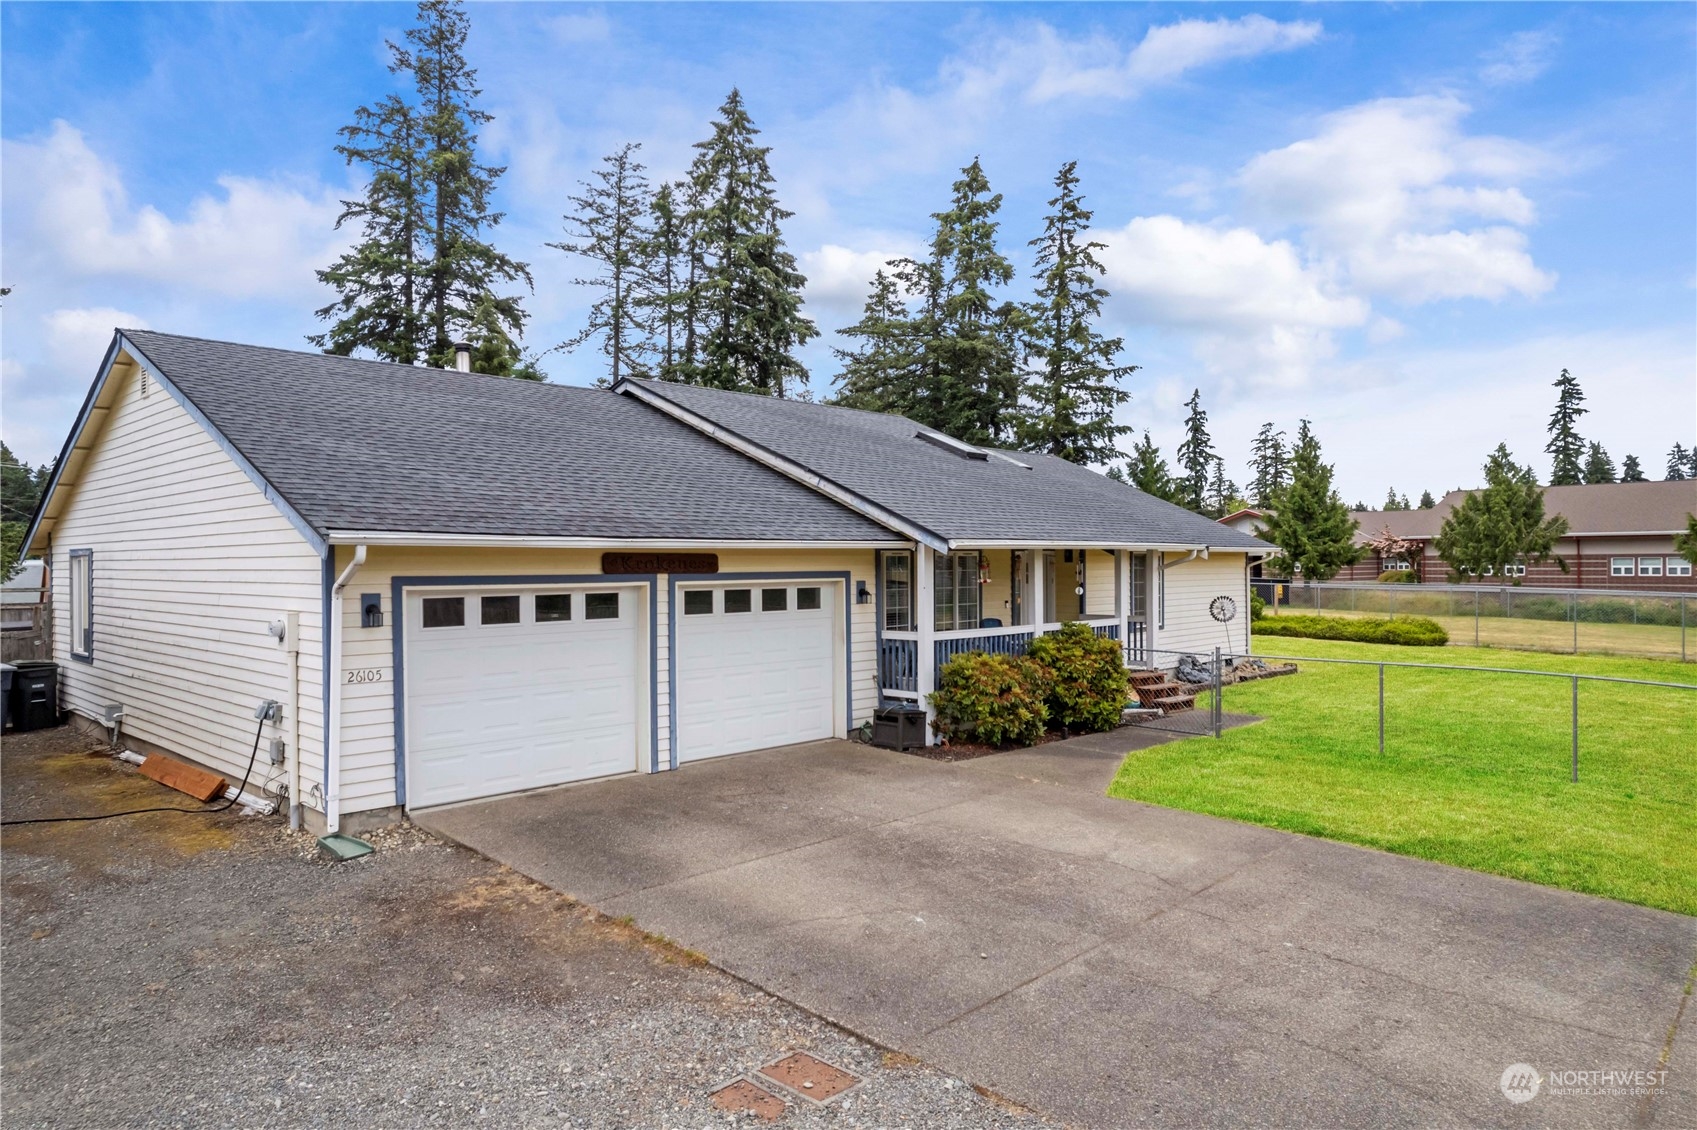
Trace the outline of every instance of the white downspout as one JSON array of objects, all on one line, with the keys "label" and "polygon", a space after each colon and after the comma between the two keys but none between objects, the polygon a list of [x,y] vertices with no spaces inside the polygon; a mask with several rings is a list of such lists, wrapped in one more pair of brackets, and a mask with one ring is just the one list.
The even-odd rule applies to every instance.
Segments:
[{"label": "white downspout", "polygon": [[329,691],[330,715],[326,722],[328,737],[329,782],[325,805],[326,832],[333,833],[339,831],[342,729],[341,692],[341,675],[343,643],[343,621],[342,592],[367,560],[367,545],[358,544],[352,559],[333,584],[330,603],[330,650]]},{"label": "white downspout", "polygon": [[286,709],[289,729],[286,751],[287,761],[286,776],[289,799],[290,830],[299,830],[302,816],[301,795],[300,730],[300,674],[299,667],[300,645],[299,638],[300,614],[297,610],[285,613],[285,645],[289,667],[289,691]]}]

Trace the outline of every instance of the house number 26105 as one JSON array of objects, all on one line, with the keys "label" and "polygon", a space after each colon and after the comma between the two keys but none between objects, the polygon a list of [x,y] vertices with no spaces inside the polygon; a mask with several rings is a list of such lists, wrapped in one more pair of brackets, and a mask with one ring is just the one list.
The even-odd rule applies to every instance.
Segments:
[{"label": "house number 26105", "polygon": [[383,680],[383,668],[367,668],[350,670],[346,672],[346,683],[353,684],[377,683]]}]

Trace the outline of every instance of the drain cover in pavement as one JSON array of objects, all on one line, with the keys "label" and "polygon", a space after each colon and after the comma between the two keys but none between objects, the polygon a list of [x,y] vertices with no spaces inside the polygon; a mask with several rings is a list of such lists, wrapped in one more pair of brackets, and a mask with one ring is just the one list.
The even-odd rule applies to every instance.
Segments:
[{"label": "drain cover in pavement", "polygon": [[710,1099],[719,1109],[736,1114],[749,1113],[767,1121],[776,1120],[785,1113],[786,1105],[783,1100],[745,1079],[740,1078],[710,1094]]},{"label": "drain cover in pavement", "polygon": [[758,1074],[779,1084],[789,1091],[805,1099],[824,1104],[862,1082],[860,1077],[803,1052],[796,1052],[761,1068]]}]

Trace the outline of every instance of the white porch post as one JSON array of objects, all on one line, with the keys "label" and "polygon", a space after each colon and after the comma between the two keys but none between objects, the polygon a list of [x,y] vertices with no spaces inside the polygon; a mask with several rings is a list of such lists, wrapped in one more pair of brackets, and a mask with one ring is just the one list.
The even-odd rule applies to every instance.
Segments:
[{"label": "white porch post", "polygon": [[1032,614],[1031,623],[1034,629],[1034,634],[1040,634],[1040,628],[1047,618],[1047,596],[1046,553],[1041,547],[1030,549],[1032,564]]},{"label": "white porch post", "polygon": [[1115,555],[1115,591],[1114,608],[1122,650],[1122,661],[1129,667],[1131,658],[1131,634],[1129,621],[1131,608],[1130,597],[1131,553],[1130,548],[1120,548]]},{"label": "white porch post", "polygon": [[916,634],[916,687],[921,705],[926,712],[925,743],[928,747],[934,740],[932,725],[934,712],[928,697],[936,689],[934,580],[935,576],[935,552],[927,545],[916,542],[914,560],[915,574],[912,585],[914,626]]}]

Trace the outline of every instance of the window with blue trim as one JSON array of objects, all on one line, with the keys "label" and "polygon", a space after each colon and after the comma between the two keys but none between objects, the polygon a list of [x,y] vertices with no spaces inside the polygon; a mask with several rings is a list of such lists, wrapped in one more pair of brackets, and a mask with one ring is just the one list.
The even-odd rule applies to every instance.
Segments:
[{"label": "window with blue trim", "polygon": [[70,550],[69,565],[69,621],[70,649],[73,657],[88,660],[93,658],[92,591],[92,550]]}]

